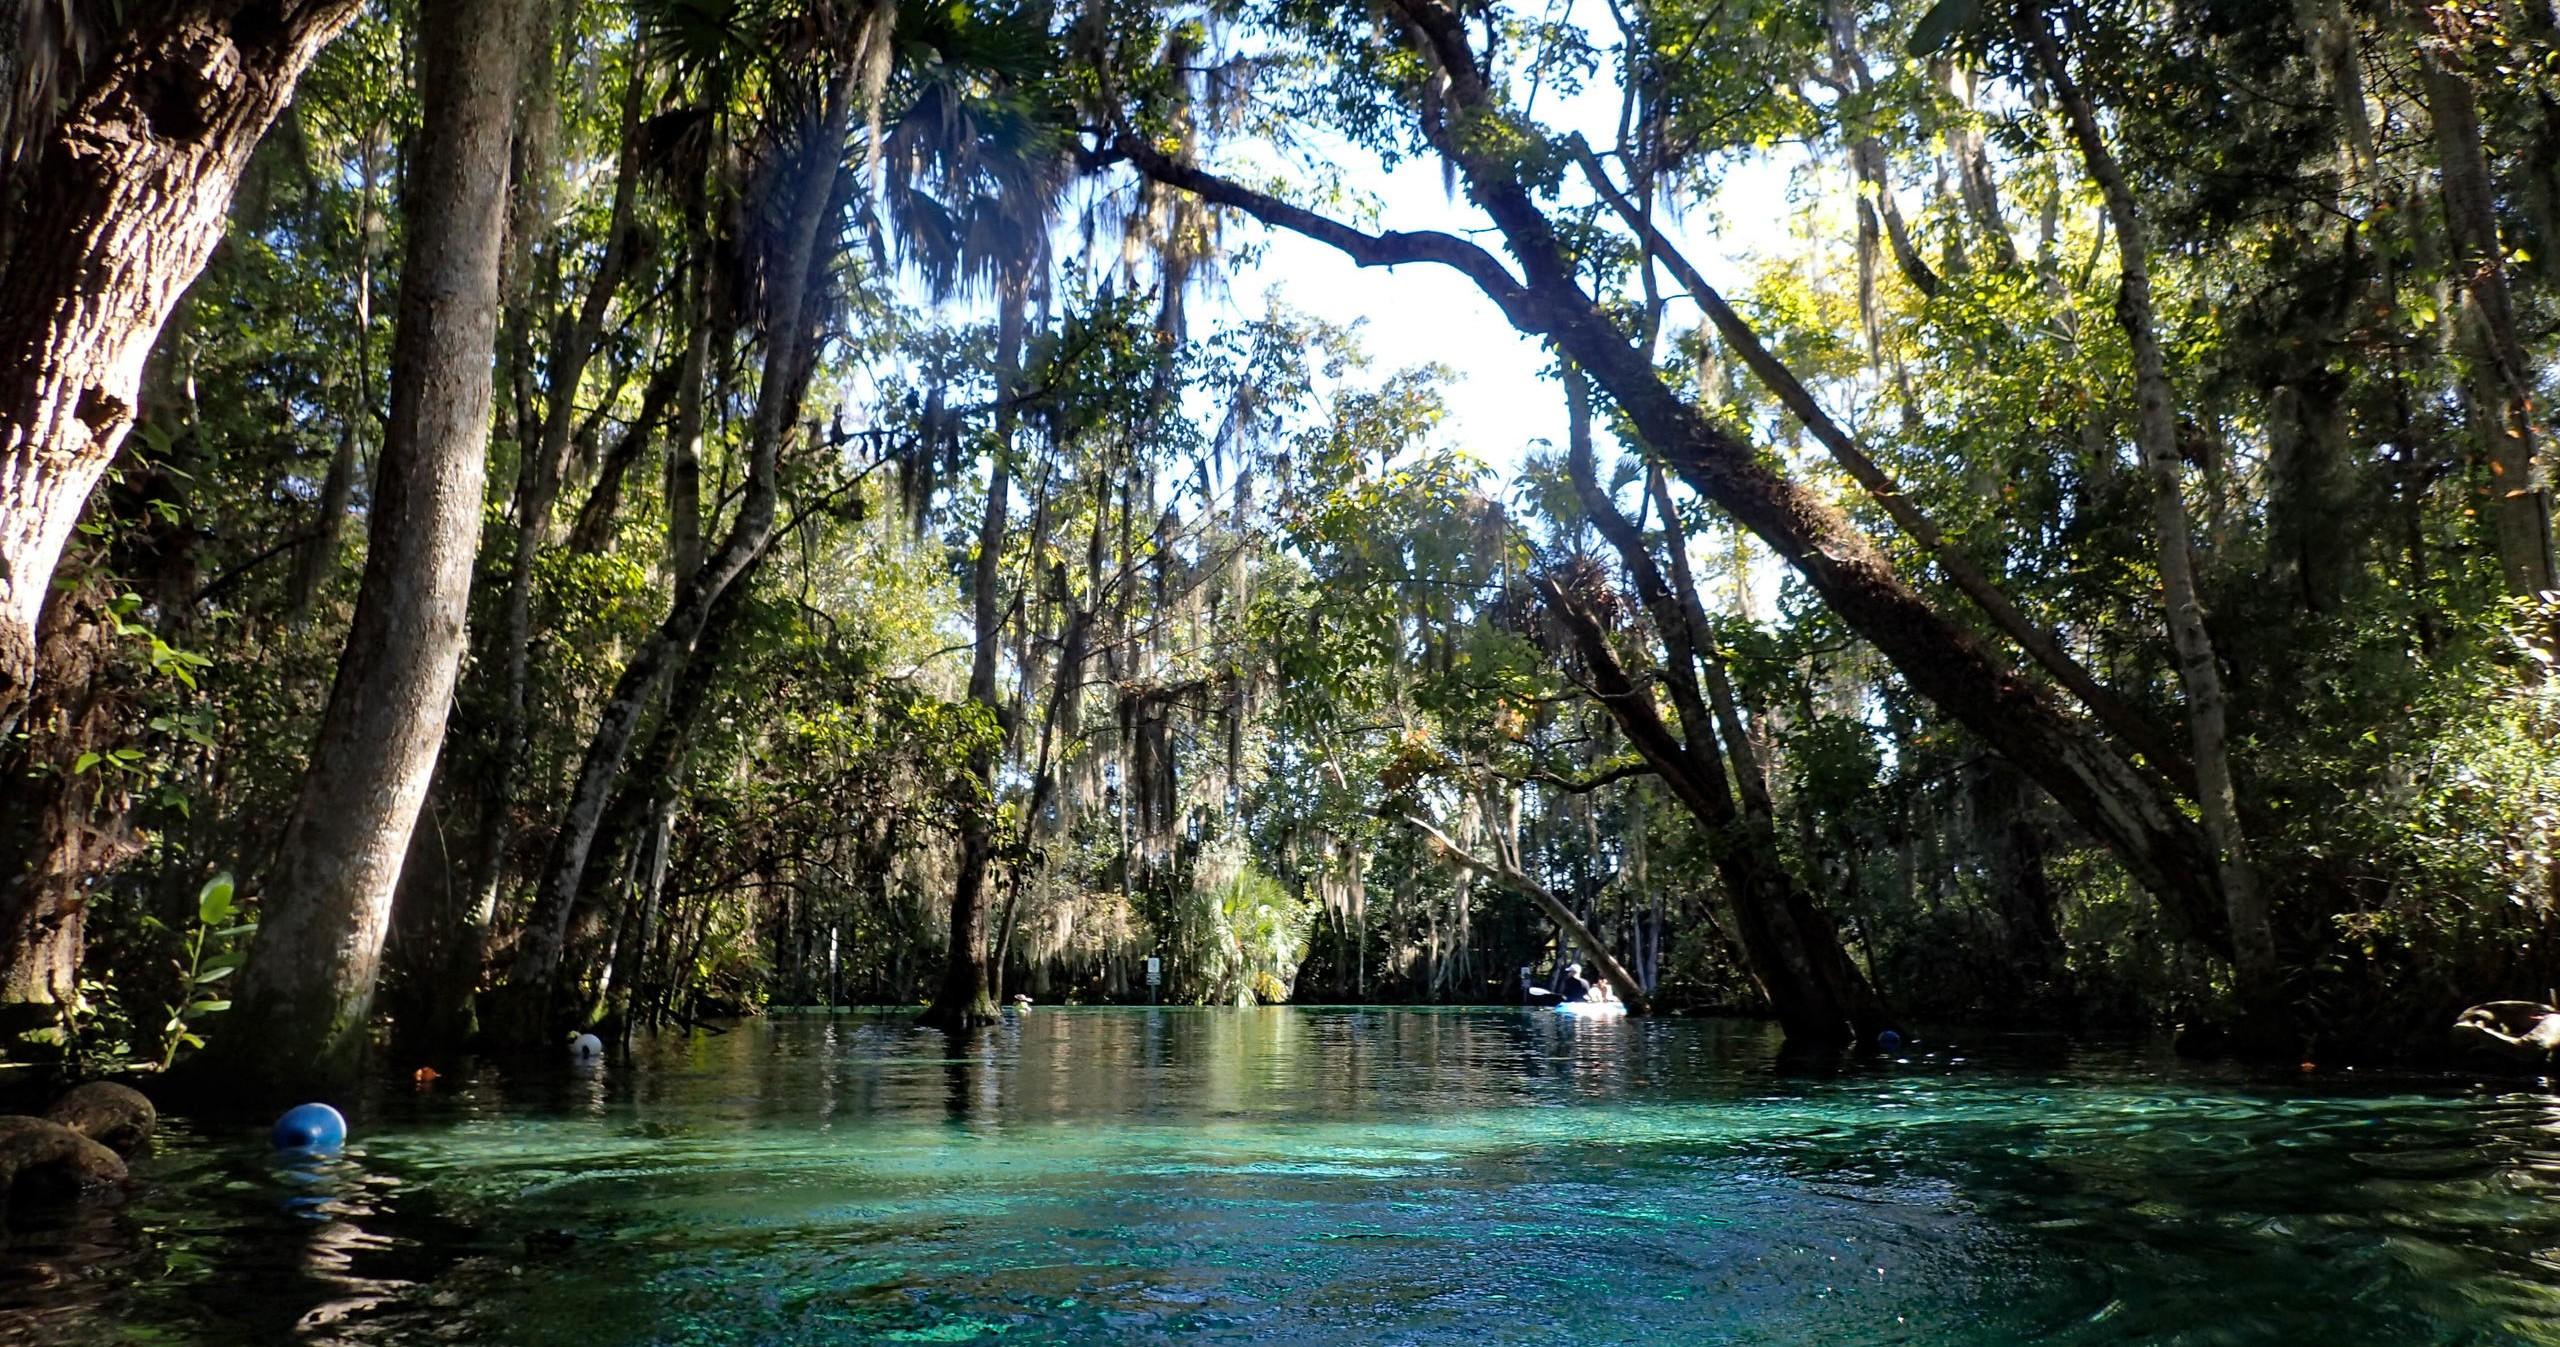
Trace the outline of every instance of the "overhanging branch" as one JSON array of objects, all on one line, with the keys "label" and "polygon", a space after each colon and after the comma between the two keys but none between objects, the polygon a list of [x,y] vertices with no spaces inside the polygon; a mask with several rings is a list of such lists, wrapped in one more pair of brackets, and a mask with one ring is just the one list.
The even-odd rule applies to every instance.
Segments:
[{"label": "overhanging branch", "polygon": [[1538,331],[1531,308],[1519,302],[1525,296],[1521,284],[1495,256],[1468,240],[1441,231],[1391,231],[1373,234],[1171,157],[1135,133],[1121,130],[1110,138],[1107,152],[1095,162],[1126,161],[1149,178],[1336,249],[1362,267],[1426,263],[1447,266],[1469,277],[1524,331]]},{"label": "overhanging branch", "polygon": [[1584,922],[1543,885],[1513,865],[1480,857],[1460,846],[1432,823],[1410,812],[1400,812],[1391,816],[1418,832],[1430,847],[1459,867],[1474,871],[1530,899],[1561,931],[1595,963],[1632,1013],[1647,1013],[1650,1007],[1643,986],[1620,964]]}]

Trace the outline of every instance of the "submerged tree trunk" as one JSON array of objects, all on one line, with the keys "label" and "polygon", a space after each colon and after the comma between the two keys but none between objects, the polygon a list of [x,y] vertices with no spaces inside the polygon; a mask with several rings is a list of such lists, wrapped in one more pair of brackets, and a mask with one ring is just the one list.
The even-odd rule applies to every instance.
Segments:
[{"label": "submerged tree trunk", "polygon": [[2137,443],[2152,483],[2154,523],[2167,620],[2187,706],[2199,812],[2226,908],[2235,980],[2243,1004],[2260,1009],[2270,1001],[2277,972],[2273,927],[2239,817],[2227,731],[2227,702],[2215,649],[2206,626],[2194,564],[2173,393],[2152,303],[2148,230],[2129,183],[2106,143],[2095,110],[2072,77],[2052,33],[2032,0],[2018,11],[2020,28],[2061,105],[2086,165],[2102,190],[2117,239],[2121,271],[2117,316],[2132,349],[2137,399]]},{"label": "submerged tree trunk", "polygon": [[143,364],[165,321],[223,234],[229,202],[245,164],[313,56],[357,11],[355,0],[198,0],[139,8],[77,89],[60,119],[16,161],[0,161],[0,217],[10,221],[0,266],[0,736],[17,726],[36,675],[36,630],[56,566],[83,506],[132,426]]},{"label": "submerged tree trunk", "polygon": [[456,0],[425,15],[421,32],[424,118],[409,188],[413,199],[392,375],[391,419],[379,466],[367,559],[352,627],[282,844],[280,869],[263,892],[263,917],[221,1045],[233,1063],[277,1085],[343,1074],[359,1059],[394,890],[434,765],[465,640],[466,603],[480,520],[511,136],[527,5],[514,0]]}]

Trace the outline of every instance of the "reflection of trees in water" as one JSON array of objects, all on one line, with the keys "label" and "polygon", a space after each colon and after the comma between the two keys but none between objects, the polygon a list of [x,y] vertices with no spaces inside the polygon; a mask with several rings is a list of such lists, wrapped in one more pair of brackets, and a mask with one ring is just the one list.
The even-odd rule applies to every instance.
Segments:
[{"label": "reflection of trees in water", "polygon": [[995,1025],[966,1030],[938,1030],[919,1033],[920,1038],[937,1038],[946,1058],[943,1068],[946,1116],[953,1124],[993,1126],[999,1119],[1003,1097],[997,1048],[1004,1031]]},{"label": "reflection of trees in water", "polygon": [[[2171,1085],[2150,1091],[2002,1074],[1974,1081],[1851,1074],[1805,1097],[1800,1121],[1789,1107],[1720,1147],[1722,1163],[1760,1168],[1807,1192],[1906,1210],[1915,1233],[1948,1218],[1998,1236],[1985,1255],[2008,1276],[2006,1318],[2068,1340],[2123,1341],[2284,1340],[2284,1327],[2354,1317],[2343,1343],[2442,1341],[2446,1323],[2476,1323],[2492,1303],[2516,1324],[2560,1322],[2560,1288],[2551,1287],[2547,1248],[2560,1240],[2560,1206],[2520,1203],[2498,1176],[2528,1162],[2475,1130],[2478,1113],[2440,1103],[2204,1093]],[[2521,1340],[2560,1342],[2547,1327]]]},{"label": "reflection of trees in water", "polygon": [[[140,1161],[141,1186],[131,1204],[98,1200],[11,1211],[0,1302],[0,1341],[27,1327],[36,1343],[158,1341],[144,1323],[171,1321],[170,1297],[182,1295],[186,1330],[209,1340],[337,1342],[388,1315],[423,1308],[422,1291],[452,1273],[476,1233],[449,1215],[435,1194],[353,1154],[294,1162],[208,1157],[182,1138],[163,1138],[163,1150]],[[167,1189],[183,1189],[181,1213],[174,1218],[149,1204]],[[17,1308],[33,1298],[43,1317],[15,1320]],[[75,1284],[77,1291],[62,1297],[29,1294]]]},{"label": "reflection of trees in water", "polygon": [[[1781,1059],[1761,1025],[1569,1020],[1552,1014],[1043,1010],[961,1039],[916,1030],[903,1015],[742,1029],[726,1040],[641,1045],[639,1061],[590,1076],[478,1078],[403,1104],[428,1128],[437,1109],[498,1128],[492,1136],[371,1125],[375,1156],[358,1150],[305,1182],[186,1143],[140,1200],[179,1217],[94,1209],[12,1247],[0,1302],[76,1303],[61,1342],[125,1340],[119,1321],[242,1341],[412,1339],[440,1315],[456,1340],[506,1340],[521,1315],[652,1339],[670,1265],[701,1272],[676,1295],[710,1325],[801,1257],[821,1282],[855,1244],[890,1241],[927,1288],[965,1298],[992,1276],[986,1222],[1020,1220],[1024,1248],[1062,1237],[1105,1263],[1142,1246],[1228,1253],[1230,1235],[1287,1244],[1311,1228],[1359,1237],[1322,1246],[1260,1276],[1269,1295],[1328,1295],[1348,1314],[1418,1286],[1468,1288],[1570,1268],[1614,1285],[1690,1294],[1706,1339],[1717,1325],[1835,1325],[1847,1341],[1907,1313],[1915,1342],[2296,1342],[2304,1325],[2337,1325],[2324,1347],[2406,1342],[2555,1343],[2560,1299],[2560,1100],[2544,1094],[2429,1099],[2394,1081],[2354,1099],[2333,1082],[2156,1072],[2128,1059],[1998,1045],[1976,1060]],[[1581,1325],[1606,1339],[1652,1314],[1631,1301]],[[575,1231],[576,1246],[537,1251],[526,1235]],[[117,1289],[48,1289],[45,1275]]]}]

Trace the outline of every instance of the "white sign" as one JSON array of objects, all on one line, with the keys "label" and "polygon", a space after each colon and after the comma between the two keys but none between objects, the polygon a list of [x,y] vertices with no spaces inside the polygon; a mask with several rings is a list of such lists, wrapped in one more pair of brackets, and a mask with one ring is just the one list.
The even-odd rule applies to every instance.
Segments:
[{"label": "white sign", "polygon": [[1150,956],[1146,961],[1146,981],[1150,988],[1161,984],[1161,966],[1159,957]]}]

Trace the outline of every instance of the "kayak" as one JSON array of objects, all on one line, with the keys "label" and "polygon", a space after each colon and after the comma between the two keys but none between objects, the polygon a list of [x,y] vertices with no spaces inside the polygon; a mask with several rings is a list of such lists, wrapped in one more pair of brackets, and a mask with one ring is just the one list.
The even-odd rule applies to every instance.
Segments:
[{"label": "kayak", "polygon": [[1623,1017],[1627,1012],[1627,1006],[1621,1002],[1596,1002],[1583,1001],[1559,1003],[1553,1008],[1558,1014],[1588,1018],[1606,1018]]}]

